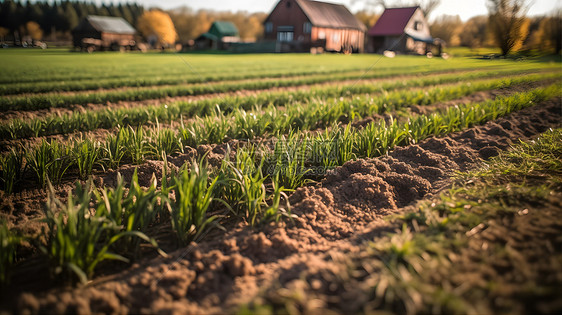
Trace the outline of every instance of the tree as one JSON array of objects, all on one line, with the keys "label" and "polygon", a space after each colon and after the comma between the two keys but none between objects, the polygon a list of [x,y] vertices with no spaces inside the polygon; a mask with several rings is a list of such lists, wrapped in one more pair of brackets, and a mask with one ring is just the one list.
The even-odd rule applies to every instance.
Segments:
[{"label": "tree", "polygon": [[489,43],[487,27],[488,27],[488,17],[482,15],[473,17],[466,22],[463,26],[459,34],[460,44],[462,46],[473,48],[481,47],[485,46]]},{"label": "tree", "polygon": [[525,17],[528,6],[525,0],[488,0],[489,20],[489,27],[496,44],[501,50],[504,56],[513,51],[517,51],[521,46],[528,34],[530,20]]},{"label": "tree", "polygon": [[371,11],[366,10],[362,10],[355,13],[356,18],[358,19],[369,29],[375,24],[380,16],[380,15],[371,12]]},{"label": "tree", "polygon": [[40,27],[38,23],[31,21],[30,21],[26,23],[26,33],[34,40],[41,40],[43,35],[43,32]]},{"label": "tree", "polygon": [[460,34],[463,28],[463,23],[458,15],[454,16],[450,15],[442,15],[433,22],[430,27],[430,31],[433,37],[442,39],[450,46],[459,46],[461,42],[460,38]]},{"label": "tree", "polygon": [[387,0],[352,0],[352,4],[356,2],[364,2],[366,6],[376,7],[381,6],[386,9],[391,7],[410,6],[414,5],[415,6],[419,6],[427,19],[439,4],[440,4],[441,0],[405,0],[407,1],[397,0],[393,1],[391,5]]},{"label": "tree", "polygon": [[70,2],[66,2],[64,6],[64,18],[66,21],[66,29],[64,30],[71,30],[75,28],[78,25],[79,21],[79,17],[72,3]]},{"label": "tree", "polygon": [[541,44],[540,49],[544,51],[552,51],[556,54],[560,54],[562,50],[562,11],[560,8],[550,16],[543,18],[540,23],[539,30],[539,39]]},{"label": "tree", "polygon": [[162,11],[154,9],[146,12],[139,18],[138,23],[138,28],[141,33],[147,38],[152,36],[156,36],[159,44],[163,46],[167,46],[175,43],[177,38],[177,34],[173,23],[169,15]]},{"label": "tree", "polygon": [[129,23],[132,25],[134,25],[134,23],[133,16],[128,5],[123,5],[121,2],[118,7],[119,7],[120,15],[121,16]]}]

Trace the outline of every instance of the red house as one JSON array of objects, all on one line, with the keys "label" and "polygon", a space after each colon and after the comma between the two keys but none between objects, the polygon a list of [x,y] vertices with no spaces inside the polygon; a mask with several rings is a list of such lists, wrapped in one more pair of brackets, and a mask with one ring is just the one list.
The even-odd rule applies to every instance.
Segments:
[{"label": "red house", "polygon": [[346,7],[342,5],[306,0],[280,0],[264,22],[265,40],[277,41],[278,45],[277,51],[308,51],[315,49],[337,52],[360,52],[364,51],[364,46],[366,27]]},{"label": "red house", "polygon": [[431,49],[431,45],[433,45],[434,41],[430,34],[429,25],[421,9],[417,7],[387,8],[376,23],[368,32],[368,44],[367,48],[368,52],[372,52],[381,53],[386,50],[389,50],[401,53],[409,53],[424,54]]}]

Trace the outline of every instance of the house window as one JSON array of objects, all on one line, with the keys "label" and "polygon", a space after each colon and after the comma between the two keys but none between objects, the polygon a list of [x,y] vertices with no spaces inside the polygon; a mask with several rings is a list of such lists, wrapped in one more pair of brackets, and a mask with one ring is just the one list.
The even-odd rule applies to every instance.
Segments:
[{"label": "house window", "polygon": [[306,34],[310,34],[312,29],[312,24],[309,22],[305,22],[303,25],[303,33]]},{"label": "house window", "polygon": [[292,41],[294,36],[294,33],[291,31],[285,31],[283,32],[278,32],[278,41]]},{"label": "house window", "polygon": [[415,21],[414,26],[414,30],[421,30],[422,28],[422,23],[419,21]]},{"label": "house window", "polygon": [[288,8],[292,7],[291,6],[291,2],[289,1],[287,1],[286,6]]},{"label": "house window", "polygon": [[320,31],[318,34],[318,38],[322,40],[326,39],[326,35],[324,31]]},{"label": "house window", "polygon": [[269,22],[265,23],[265,32],[268,33],[272,33],[273,29],[273,25],[272,22]]}]

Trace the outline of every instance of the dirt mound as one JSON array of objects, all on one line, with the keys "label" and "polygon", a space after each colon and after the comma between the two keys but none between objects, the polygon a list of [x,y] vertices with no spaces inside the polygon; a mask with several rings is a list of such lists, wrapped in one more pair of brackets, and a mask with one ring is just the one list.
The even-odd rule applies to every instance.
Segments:
[{"label": "dirt mound", "polygon": [[60,289],[38,295],[22,294],[18,300],[19,312],[103,312],[122,313],[126,312],[169,313],[221,313],[235,310],[240,306],[265,297],[269,303],[290,299],[302,307],[301,312],[314,313],[325,307],[335,308],[343,312],[359,312],[370,293],[360,289],[370,285],[359,283],[360,279],[353,279],[348,272],[349,254],[360,250],[359,244],[394,227],[384,220],[385,216],[435,192],[445,183],[451,171],[464,169],[499,150],[507,148],[512,141],[535,135],[548,128],[560,125],[562,114],[560,110],[561,103],[558,98],[487,124],[442,138],[432,138],[415,145],[397,149],[382,158],[351,161],[334,170],[319,185],[299,188],[290,198],[294,220],[266,226],[259,230],[240,225],[230,230],[220,239],[209,239],[172,253],[168,259],[156,258],[107,279],[97,279],[86,287],[64,291]]}]

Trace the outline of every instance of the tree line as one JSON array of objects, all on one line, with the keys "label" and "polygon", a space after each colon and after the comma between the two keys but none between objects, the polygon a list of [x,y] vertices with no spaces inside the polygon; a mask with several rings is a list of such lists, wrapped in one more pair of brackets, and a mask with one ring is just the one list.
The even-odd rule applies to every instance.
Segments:
[{"label": "tree line", "polygon": [[105,4],[99,5],[94,2],[78,1],[36,1],[38,2],[11,0],[4,0],[0,5],[0,38],[10,38],[15,41],[20,39],[25,36],[30,36],[35,39],[39,39],[46,36],[57,35],[67,39],[71,30],[77,26],[83,18],[89,15],[111,16],[122,17],[132,25],[136,25],[137,21],[144,12],[144,7],[133,3]]},{"label": "tree line", "polygon": [[[39,1],[35,2],[12,0],[4,0],[0,5],[0,40],[11,38],[15,41],[27,35],[37,40],[54,34],[68,39],[71,31],[84,18],[89,15],[95,15],[121,17],[134,26],[147,38],[152,35],[157,35],[161,43],[172,44],[176,41],[184,43],[189,42],[208,30],[213,22],[218,20],[231,22],[238,28],[241,38],[248,41],[259,40],[263,35],[263,22],[267,16],[267,13],[223,12],[208,10],[195,11],[187,7],[164,11],[156,9],[147,10],[142,6],[134,3],[104,4],[99,5],[94,2],[78,1]],[[525,16],[527,7],[526,0],[487,0],[489,15],[476,16],[463,23],[459,16],[444,15],[434,19],[430,26],[432,36],[444,40],[448,46],[464,46],[472,48],[499,46],[503,54],[521,50],[535,50],[560,54],[562,47],[562,11],[558,10],[548,16],[536,17]],[[369,28],[375,24],[380,15],[370,10],[361,10],[354,15]],[[415,0],[414,4],[419,5],[428,17],[438,4],[440,0]],[[366,4],[377,6],[388,7],[387,0],[366,0]]]},{"label": "tree line", "polygon": [[[537,51],[560,54],[562,46],[562,11],[556,11],[549,16],[529,17],[521,17],[512,21],[499,19],[494,16],[481,15],[473,17],[464,23],[459,16],[443,15],[436,18],[430,25],[431,35],[444,40],[448,46],[462,46],[471,48],[492,47],[499,47],[505,53],[520,51]],[[512,24],[513,28],[507,29],[501,26],[502,21],[506,25]]]}]

